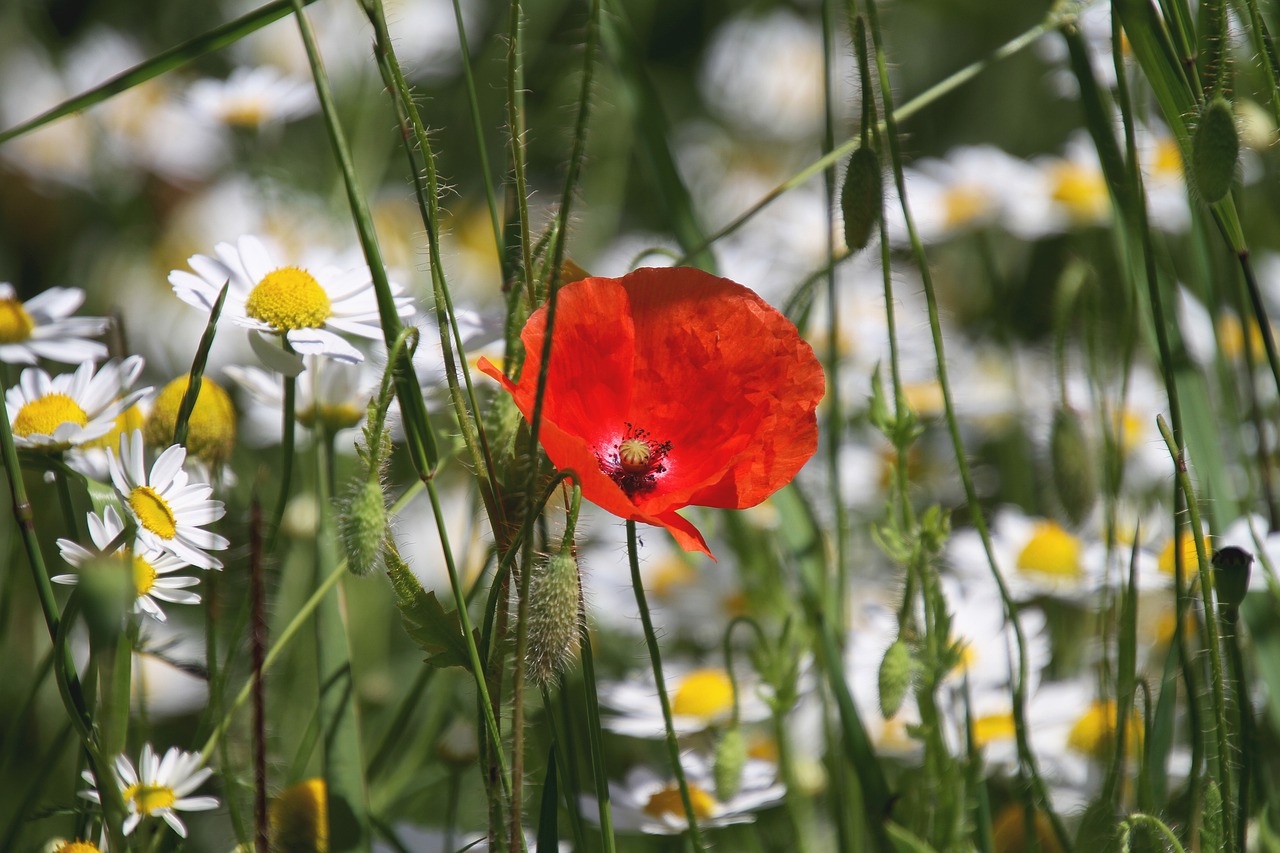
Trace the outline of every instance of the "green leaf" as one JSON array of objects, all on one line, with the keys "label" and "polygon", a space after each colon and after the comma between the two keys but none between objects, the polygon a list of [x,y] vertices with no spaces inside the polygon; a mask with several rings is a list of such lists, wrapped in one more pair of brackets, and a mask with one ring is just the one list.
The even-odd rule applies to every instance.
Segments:
[{"label": "green leaf", "polygon": [[394,549],[389,549],[386,559],[387,571],[406,632],[426,654],[425,663],[435,667],[468,667],[470,662],[466,641],[456,611],[446,611],[434,592],[426,592],[416,577]]},{"label": "green leaf", "polygon": [[1224,850],[1224,836],[1225,832],[1223,814],[1223,803],[1222,796],[1217,784],[1210,777],[1206,784],[1204,794],[1203,819],[1200,832],[1201,844],[1201,850]]},{"label": "green leaf", "polygon": [[559,842],[558,826],[557,785],[554,742],[548,752],[547,765],[540,805],[537,839],[537,850],[558,850]]}]

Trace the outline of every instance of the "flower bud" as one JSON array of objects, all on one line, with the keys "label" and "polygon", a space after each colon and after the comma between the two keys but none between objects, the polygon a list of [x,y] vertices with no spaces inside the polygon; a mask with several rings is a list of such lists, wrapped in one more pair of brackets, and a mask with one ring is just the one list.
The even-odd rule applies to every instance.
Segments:
[{"label": "flower bud", "polygon": [[571,539],[567,538],[558,552],[534,566],[529,588],[528,668],[533,678],[540,683],[548,683],[565,669],[578,653],[580,636],[580,580],[577,562],[572,552]]},{"label": "flower bud", "polygon": [[80,570],[79,587],[82,598],[82,610],[90,635],[91,642],[96,646],[109,645],[117,640],[124,626],[125,616],[136,596],[136,589],[132,572],[132,561],[105,556],[88,561]]},{"label": "flower bud", "polygon": [[324,779],[311,777],[286,789],[272,801],[269,810],[270,838],[270,850],[282,853],[327,853],[329,846],[329,832],[327,808],[327,794]]},{"label": "flower bud", "polygon": [[885,719],[892,718],[899,710],[912,680],[914,665],[908,645],[902,640],[898,638],[886,651],[879,670],[879,692],[881,712]]},{"label": "flower bud", "polygon": [[1211,561],[1213,566],[1217,601],[1221,609],[1221,616],[1228,624],[1234,624],[1238,616],[1238,610],[1243,601],[1248,590],[1251,565],[1255,557],[1244,549],[1233,546],[1226,546],[1216,551],[1212,556]]},{"label": "flower bud", "polygon": [[[210,465],[219,465],[229,458],[234,447],[236,436],[236,413],[230,397],[224,389],[207,377],[203,377],[187,426],[186,447],[191,455]],[[162,389],[155,399],[153,407],[144,424],[144,439],[147,446],[164,448],[172,443],[180,407],[189,385],[189,376],[183,374],[172,381]]]},{"label": "flower bud", "polygon": [[1222,97],[1215,97],[1204,106],[1192,140],[1191,171],[1195,186],[1206,202],[1213,203],[1220,201],[1229,193],[1234,179],[1240,144],[1239,135],[1231,105]]},{"label": "flower bud", "polygon": [[385,495],[379,478],[375,476],[357,482],[351,492],[339,521],[340,533],[348,559],[348,569],[357,576],[364,576],[380,564],[388,525]]},{"label": "flower bud", "polygon": [[722,802],[731,800],[740,790],[742,774],[748,755],[746,742],[740,728],[734,724],[725,729],[717,743],[714,754],[713,771],[715,784],[716,796]]},{"label": "flower bud", "polygon": [[1075,412],[1067,408],[1061,408],[1055,413],[1051,435],[1051,462],[1054,487],[1066,515],[1073,523],[1078,524],[1084,520],[1095,503],[1097,494],[1097,484],[1093,459],[1081,420]]},{"label": "flower bud", "polygon": [[880,164],[875,152],[870,147],[863,147],[854,151],[850,158],[841,192],[841,205],[843,216],[845,241],[850,252],[859,251],[868,245],[882,215],[883,199],[883,182]]}]

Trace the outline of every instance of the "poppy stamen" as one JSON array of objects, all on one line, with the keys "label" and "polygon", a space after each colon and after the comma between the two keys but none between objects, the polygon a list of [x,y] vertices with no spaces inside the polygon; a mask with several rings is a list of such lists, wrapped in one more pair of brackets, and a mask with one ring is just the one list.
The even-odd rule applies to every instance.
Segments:
[{"label": "poppy stamen", "polygon": [[651,438],[647,430],[635,428],[631,423],[626,423],[627,431],[623,438],[608,451],[595,453],[600,467],[631,499],[647,493],[656,488],[658,476],[666,472],[667,468],[663,463],[672,446],[671,442],[659,442]]}]

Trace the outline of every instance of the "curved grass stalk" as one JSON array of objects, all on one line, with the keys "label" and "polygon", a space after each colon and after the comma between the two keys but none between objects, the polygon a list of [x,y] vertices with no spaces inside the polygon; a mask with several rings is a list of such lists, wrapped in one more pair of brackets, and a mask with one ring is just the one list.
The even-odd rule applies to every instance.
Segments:
[{"label": "curved grass stalk", "polygon": [[[1043,20],[994,50],[991,54],[964,67],[903,104],[896,114],[898,119],[904,121],[969,81],[987,68],[1024,50],[1046,33],[1055,29],[1060,24],[1062,13],[1056,6]],[[683,265],[718,241],[736,232],[766,207],[786,193],[803,185],[850,154],[861,146],[861,137],[855,136],[816,160],[768,192],[741,214],[693,249],[684,253],[676,262]],[[887,128],[883,121],[877,126],[882,133]]]}]

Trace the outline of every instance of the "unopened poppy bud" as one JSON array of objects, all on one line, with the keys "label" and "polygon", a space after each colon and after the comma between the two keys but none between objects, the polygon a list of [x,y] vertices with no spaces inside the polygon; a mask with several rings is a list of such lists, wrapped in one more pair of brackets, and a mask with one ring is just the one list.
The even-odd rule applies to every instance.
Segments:
[{"label": "unopened poppy bud", "polygon": [[340,519],[340,532],[348,559],[348,569],[357,576],[364,576],[374,568],[380,565],[388,524],[385,495],[379,478],[375,476],[357,483],[351,493]]},{"label": "unopened poppy bud", "polygon": [[1075,524],[1081,523],[1093,507],[1097,494],[1097,484],[1093,459],[1081,420],[1075,412],[1067,408],[1060,408],[1055,414],[1052,426],[1051,441],[1051,462],[1054,487],[1066,516]]},{"label": "unopened poppy bud", "polygon": [[136,588],[131,572],[132,561],[103,556],[87,562],[80,570],[79,586],[82,598],[82,610],[90,635],[93,644],[109,644],[117,639],[124,627],[124,618],[136,596]]},{"label": "unopened poppy bud", "polygon": [[1234,179],[1240,144],[1239,135],[1231,105],[1221,96],[1212,99],[1203,108],[1192,142],[1191,170],[1195,186],[1206,202],[1213,203],[1220,201],[1228,194]]},{"label": "unopened poppy bud", "polygon": [[271,802],[269,810],[270,850],[292,853],[327,853],[329,846],[329,832],[327,808],[327,794],[324,780],[320,778],[310,778],[287,788]]},{"label": "unopened poppy bud", "polygon": [[881,712],[885,719],[891,718],[899,711],[912,679],[914,665],[908,645],[902,640],[898,638],[886,651],[879,670],[879,693]]},{"label": "unopened poppy bud", "polygon": [[722,802],[730,800],[737,794],[741,786],[742,774],[748,755],[746,742],[739,726],[733,725],[724,730],[715,748],[713,770],[717,798]]},{"label": "unopened poppy bud", "polygon": [[1233,546],[1227,546],[1215,551],[1211,560],[1214,570],[1215,588],[1223,619],[1229,623],[1234,623],[1238,615],[1238,609],[1242,603],[1248,590],[1251,567],[1254,558],[1252,554],[1241,548]]},{"label": "unopened poppy bud", "polygon": [[841,192],[841,204],[846,245],[851,252],[859,251],[868,245],[882,215],[883,199],[883,181],[880,163],[874,151],[867,146],[854,151],[850,158]]},{"label": "unopened poppy bud", "polygon": [[560,550],[535,566],[529,589],[529,641],[528,664],[530,675],[540,683],[548,683],[567,667],[579,651],[579,624],[580,579],[576,559],[573,554],[571,540],[567,539]]},{"label": "unopened poppy bud", "polygon": [[[230,397],[224,389],[208,378],[204,376],[187,424],[186,447],[191,455],[211,465],[221,464],[229,458],[234,447],[236,435],[236,413]],[[172,443],[180,407],[189,385],[189,376],[183,375],[173,380],[160,391],[144,424],[144,439],[147,446],[163,448]]]}]

